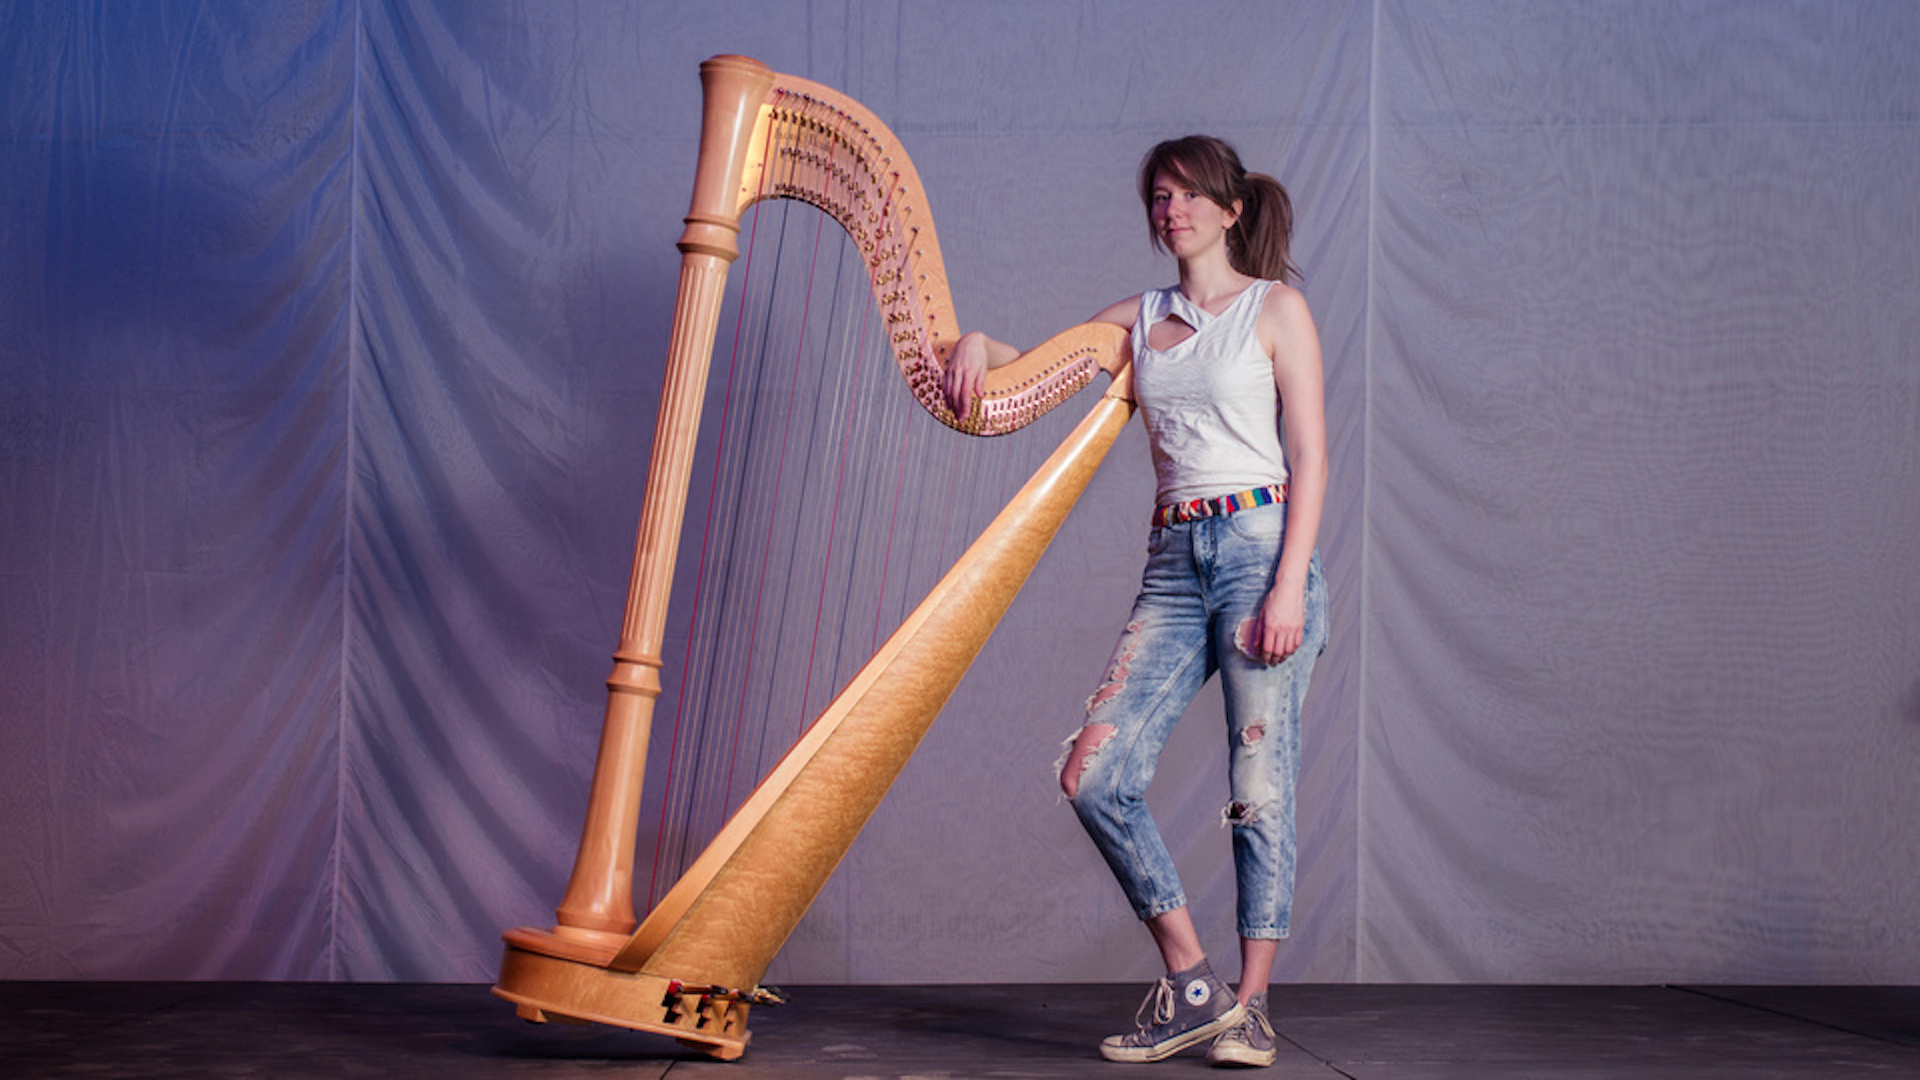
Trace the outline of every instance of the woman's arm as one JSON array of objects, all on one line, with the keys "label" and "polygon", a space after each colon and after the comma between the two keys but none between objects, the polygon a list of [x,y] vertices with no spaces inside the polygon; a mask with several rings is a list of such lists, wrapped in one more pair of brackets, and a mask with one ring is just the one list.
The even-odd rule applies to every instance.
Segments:
[{"label": "woman's arm", "polygon": [[1259,333],[1272,358],[1275,383],[1280,398],[1289,472],[1287,525],[1275,581],[1263,604],[1255,658],[1270,664],[1278,663],[1299,648],[1304,637],[1306,581],[1321,522],[1329,475],[1321,350],[1315,326],[1303,295],[1292,287],[1277,285],[1270,290],[1259,319]]},{"label": "woman's arm", "polygon": [[[942,389],[949,405],[957,416],[964,418],[984,388],[987,372],[1010,364],[1024,353],[1019,349],[975,330],[962,336],[947,359],[942,375]],[[1139,296],[1112,305],[1095,316],[1090,322],[1115,324],[1130,329],[1138,310]]]}]

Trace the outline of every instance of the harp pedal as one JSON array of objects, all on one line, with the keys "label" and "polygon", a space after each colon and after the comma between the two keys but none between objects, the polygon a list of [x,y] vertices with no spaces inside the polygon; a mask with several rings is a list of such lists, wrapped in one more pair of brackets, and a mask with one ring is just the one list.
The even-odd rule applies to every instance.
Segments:
[{"label": "harp pedal", "polygon": [[746,990],[716,985],[690,985],[676,979],[668,981],[667,994],[670,1001],[675,995],[756,1005],[771,1006],[785,1004],[790,1000],[789,996],[778,988],[761,986]]}]

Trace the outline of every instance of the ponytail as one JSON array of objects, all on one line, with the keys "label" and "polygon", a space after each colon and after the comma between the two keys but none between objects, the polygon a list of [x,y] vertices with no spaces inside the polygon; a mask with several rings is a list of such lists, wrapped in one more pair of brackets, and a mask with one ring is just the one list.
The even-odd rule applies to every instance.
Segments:
[{"label": "ponytail", "polygon": [[1293,219],[1291,200],[1283,185],[1267,174],[1249,173],[1245,175],[1247,192],[1242,198],[1243,211],[1228,234],[1229,255],[1236,270],[1251,276],[1294,284],[1299,280],[1299,270],[1291,259],[1289,250]]}]

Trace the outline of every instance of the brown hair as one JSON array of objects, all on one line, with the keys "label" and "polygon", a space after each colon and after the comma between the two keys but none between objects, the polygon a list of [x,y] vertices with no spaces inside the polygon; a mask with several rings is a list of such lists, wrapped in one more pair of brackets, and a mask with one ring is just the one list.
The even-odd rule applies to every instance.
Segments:
[{"label": "brown hair", "polygon": [[[1159,143],[1143,158],[1139,174],[1139,192],[1151,218],[1154,179],[1162,172],[1229,211],[1237,200],[1241,205],[1241,212],[1227,235],[1229,259],[1235,270],[1253,277],[1295,283],[1300,275],[1288,252],[1293,220],[1291,201],[1284,187],[1269,175],[1247,172],[1232,145],[1212,136],[1192,135]],[[1158,235],[1151,230],[1149,234],[1156,249],[1162,248]]]}]

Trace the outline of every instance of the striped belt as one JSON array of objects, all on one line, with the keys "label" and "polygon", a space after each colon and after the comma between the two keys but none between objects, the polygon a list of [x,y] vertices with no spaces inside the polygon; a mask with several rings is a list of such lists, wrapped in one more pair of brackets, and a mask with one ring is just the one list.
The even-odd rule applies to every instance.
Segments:
[{"label": "striped belt", "polygon": [[1287,485],[1283,483],[1216,497],[1162,505],[1156,508],[1151,521],[1155,528],[1202,518],[1228,515],[1244,509],[1286,502]]}]

